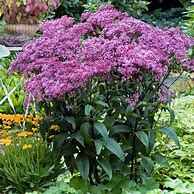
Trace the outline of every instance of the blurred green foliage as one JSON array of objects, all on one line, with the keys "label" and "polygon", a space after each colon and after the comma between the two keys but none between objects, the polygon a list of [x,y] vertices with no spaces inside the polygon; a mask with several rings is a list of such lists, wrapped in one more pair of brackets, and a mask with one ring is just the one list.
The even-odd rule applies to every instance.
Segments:
[{"label": "blurred green foliage", "polygon": [[[14,90],[14,92],[9,95],[7,94],[10,98],[11,99],[11,103],[9,99],[8,98],[3,102],[0,105],[0,112],[7,113],[14,113],[13,108],[15,109],[16,113],[24,113],[23,103],[25,98],[23,88],[22,90],[23,84],[22,77],[19,75],[15,73],[16,74],[8,74],[7,70],[9,67],[11,62],[16,58],[17,54],[18,53],[11,53],[11,55],[7,57],[3,58],[0,58],[0,76],[2,83],[1,81],[0,88],[0,103],[6,96],[6,91],[5,91],[6,89],[8,93],[12,90]],[[13,104],[13,106],[11,104],[12,102]]]},{"label": "blurred green foliage", "polygon": [[185,20],[182,26],[182,29],[191,36],[193,36],[194,38],[194,5],[191,6],[186,9],[188,10],[183,13],[185,13],[184,17],[185,15]]},{"label": "blurred green foliage", "polygon": [[4,32],[4,21],[2,20],[0,20],[0,34],[3,34]]},{"label": "blurred green foliage", "polygon": [[165,11],[161,11],[163,10],[158,9],[150,13],[143,14],[142,18],[140,19],[154,26],[156,26],[162,28],[176,27],[180,25],[180,24],[183,19],[182,16],[183,16],[182,12],[185,10],[182,8],[170,8],[172,9]]},{"label": "blurred green foliage", "polygon": [[122,11],[125,11],[129,13],[129,15],[136,17],[140,17],[142,14],[142,12],[147,10],[148,1],[144,0],[127,0],[129,1],[123,0],[78,0],[60,0],[61,5],[59,7],[56,12],[56,17],[58,17],[64,15],[68,15],[75,18],[79,19],[80,15],[85,11],[93,11],[97,10],[99,6],[106,4],[111,3],[118,9]]},{"label": "blurred green foliage", "polygon": [[85,10],[88,11],[93,11],[97,10],[97,8],[101,5],[111,3],[113,5],[119,10],[123,12],[127,12],[130,15],[137,18],[141,16],[143,12],[148,10],[147,4],[148,6],[149,2],[145,0],[127,0],[129,1],[123,0],[119,0],[121,1],[115,0],[88,0],[86,4],[84,4]]},{"label": "blurred green foliage", "polygon": [[[193,116],[194,108],[194,95],[189,95],[184,97],[176,98],[172,104],[172,107],[175,112],[176,117],[172,126],[178,135],[180,140],[180,145],[181,145],[180,149],[169,139],[161,135],[158,135],[158,140],[159,142],[154,151],[159,151],[163,153],[168,157],[168,161],[170,165],[170,168],[158,166],[155,171],[155,177],[161,184],[165,183],[166,178],[172,179],[176,179],[176,178],[180,179],[183,183],[187,181],[194,182],[194,175],[193,177],[194,171],[193,161],[194,155],[194,114]],[[164,111],[160,118],[160,125],[165,125],[168,120],[168,115]]]}]

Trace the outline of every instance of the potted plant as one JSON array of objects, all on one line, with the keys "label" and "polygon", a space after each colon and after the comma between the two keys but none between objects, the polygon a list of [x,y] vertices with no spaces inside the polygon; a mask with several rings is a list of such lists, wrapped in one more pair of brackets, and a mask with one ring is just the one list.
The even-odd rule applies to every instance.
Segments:
[{"label": "potted plant", "polygon": [[46,15],[58,7],[59,1],[57,0],[19,0],[15,1],[11,0],[0,0],[0,16],[3,15],[3,18],[5,22],[5,31],[12,34],[26,34],[32,36],[34,35],[37,29],[37,24],[41,22]]}]

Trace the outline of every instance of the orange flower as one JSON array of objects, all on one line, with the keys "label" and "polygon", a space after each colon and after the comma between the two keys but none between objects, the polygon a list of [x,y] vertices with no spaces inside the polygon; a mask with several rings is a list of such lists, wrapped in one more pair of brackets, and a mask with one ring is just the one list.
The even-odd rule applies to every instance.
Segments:
[{"label": "orange flower", "polygon": [[32,145],[30,144],[24,144],[22,147],[22,149],[28,149],[32,148]]},{"label": "orange flower", "polygon": [[8,138],[1,139],[1,143],[4,145],[10,145],[11,143],[11,138],[8,137]]},{"label": "orange flower", "polygon": [[26,137],[34,134],[32,132],[24,131],[22,133],[21,131],[18,135],[17,133],[17,136],[22,137]]}]

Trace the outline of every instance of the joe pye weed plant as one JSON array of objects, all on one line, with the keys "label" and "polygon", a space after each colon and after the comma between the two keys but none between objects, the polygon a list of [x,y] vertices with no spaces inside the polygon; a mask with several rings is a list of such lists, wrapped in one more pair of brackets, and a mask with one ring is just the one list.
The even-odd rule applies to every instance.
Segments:
[{"label": "joe pye weed plant", "polygon": [[[179,142],[175,132],[170,126],[174,118],[173,112],[168,105],[173,94],[167,82],[171,72],[193,71],[193,61],[188,58],[188,49],[194,45],[193,40],[184,34],[178,28],[164,29],[156,28],[118,11],[111,5],[101,6],[95,13],[86,12],[82,14],[80,23],[75,23],[73,19],[65,16],[60,19],[45,22],[39,27],[43,34],[39,39],[26,45],[18,57],[12,64],[9,70],[23,73],[28,79],[24,88],[28,96],[25,102],[36,100],[45,111],[46,116],[40,127],[41,132],[44,138],[50,141],[49,136],[54,135],[53,143],[56,151],[60,152],[63,157],[68,168],[72,173],[78,170],[83,179],[93,184],[105,183],[109,182],[117,171],[122,172],[122,176],[135,181],[139,181],[151,176],[156,162],[165,161],[161,153],[152,153],[156,140],[156,133],[163,133],[173,139],[179,147]],[[157,121],[156,113],[160,110],[170,111],[171,119],[167,125],[161,128],[156,125]],[[53,131],[49,130],[51,125],[59,125],[59,130]],[[111,192],[119,193],[119,189]],[[71,182],[75,182],[75,177]]]}]

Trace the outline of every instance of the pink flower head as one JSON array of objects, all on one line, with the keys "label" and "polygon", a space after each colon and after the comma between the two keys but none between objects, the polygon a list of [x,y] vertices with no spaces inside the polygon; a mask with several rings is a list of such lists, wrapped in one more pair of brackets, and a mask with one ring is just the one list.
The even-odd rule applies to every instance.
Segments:
[{"label": "pink flower head", "polygon": [[[102,80],[106,79],[111,81],[111,72],[119,74],[121,83],[135,78],[139,83],[144,81],[142,75],[152,75],[157,83],[163,78],[171,64],[171,57],[173,56],[177,64],[189,70],[194,70],[194,63],[188,59],[188,48],[194,45],[194,41],[189,37],[176,28],[165,30],[153,27],[141,21],[128,16],[124,13],[118,12],[112,5],[102,6],[98,11],[91,13],[87,12],[82,15],[82,22],[75,24],[74,20],[66,16],[56,20],[48,21],[40,25],[39,29],[43,32],[42,36],[36,40],[31,42],[24,46],[23,50],[12,64],[9,71],[14,71],[21,72],[29,78],[25,85],[25,91],[38,101],[45,100],[62,99],[64,95],[75,96],[77,89],[84,86],[94,77]],[[134,93],[128,100],[130,104],[136,104],[139,98],[138,93]]]}]

